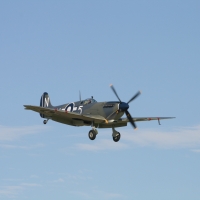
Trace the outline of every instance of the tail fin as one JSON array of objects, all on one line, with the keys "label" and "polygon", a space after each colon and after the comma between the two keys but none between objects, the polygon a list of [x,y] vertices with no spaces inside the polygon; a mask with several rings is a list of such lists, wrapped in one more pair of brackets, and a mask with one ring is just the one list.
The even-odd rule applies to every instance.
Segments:
[{"label": "tail fin", "polygon": [[[51,102],[49,96],[47,92],[44,92],[42,96],[41,97],[40,102],[40,106],[43,107],[52,108],[53,106],[52,107]],[[45,118],[45,115],[44,114],[40,114],[41,117],[44,118]]]}]

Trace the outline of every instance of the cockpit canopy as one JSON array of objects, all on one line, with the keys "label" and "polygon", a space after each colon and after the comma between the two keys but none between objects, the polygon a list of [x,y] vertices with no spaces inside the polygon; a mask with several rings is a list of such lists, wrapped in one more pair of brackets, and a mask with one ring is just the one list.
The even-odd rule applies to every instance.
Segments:
[{"label": "cockpit canopy", "polygon": [[82,103],[80,104],[85,105],[97,102],[96,100],[92,98],[89,98],[80,102]]}]

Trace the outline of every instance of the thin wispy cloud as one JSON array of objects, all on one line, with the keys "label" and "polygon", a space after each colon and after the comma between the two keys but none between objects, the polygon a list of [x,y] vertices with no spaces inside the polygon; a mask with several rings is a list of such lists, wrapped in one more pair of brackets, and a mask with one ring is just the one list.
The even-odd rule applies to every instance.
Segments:
[{"label": "thin wispy cloud", "polygon": [[191,151],[196,153],[200,153],[200,149],[192,149]]},{"label": "thin wispy cloud", "polygon": [[83,150],[94,151],[111,150],[118,150],[123,149],[128,147],[128,145],[123,143],[124,142],[120,142],[116,143],[111,140],[105,139],[104,140],[100,140],[95,143],[94,142],[91,144],[84,144],[82,143],[76,144],[76,148]]},{"label": "thin wispy cloud", "polygon": [[98,199],[124,199],[125,197],[124,195],[117,193],[105,191],[95,189],[91,189],[89,193],[84,191],[73,191],[69,192],[84,199],[96,199],[98,196]]},{"label": "thin wispy cloud", "polygon": [[4,144],[0,144],[0,148],[11,149],[23,149],[28,150],[38,148],[44,147],[46,145],[42,144],[28,145],[27,146],[23,145],[16,145]]},{"label": "thin wispy cloud", "polygon": [[24,191],[24,187],[19,185],[15,186],[8,186],[0,187],[0,197],[6,197],[4,196],[12,198],[16,197],[16,195],[18,195],[23,189]]},{"label": "thin wispy cloud", "polygon": [[136,133],[130,132],[125,132],[123,135],[123,140],[125,140],[140,146],[149,146],[163,148],[191,148],[200,147],[200,126],[195,126],[193,127],[183,127],[172,130],[166,131],[158,131],[158,129],[154,130],[143,129],[135,132]]},{"label": "thin wispy cloud", "polygon": [[33,183],[22,183],[21,186],[28,187],[41,187],[42,185],[41,184]]},{"label": "thin wispy cloud", "polygon": [[32,179],[38,179],[39,177],[40,176],[34,174],[29,177]]},{"label": "thin wispy cloud", "polygon": [[27,188],[37,187],[41,187],[42,185],[35,183],[22,183],[18,185],[4,186],[0,187],[0,198],[3,197],[15,198],[15,197],[20,195],[22,191],[29,189]]},{"label": "thin wispy cloud", "polygon": [[24,136],[37,133],[44,131],[46,131],[48,128],[44,126],[32,126],[16,127],[9,127],[0,125],[0,141],[11,141],[21,138],[23,136]]},{"label": "thin wispy cloud", "polygon": [[79,143],[75,145],[76,148],[82,150],[92,151],[113,150],[120,150],[130,148],[137,146],[142,147],[150,147],[170,149],[173,148],[185,148],[194,149],[193,152],[199,152],[200,144],[200,126],[196,126],[192,127],[181,127],[174,129],[166,131],[165,130],[151,129],[141,129],[133,132],[133,130],[131,129],[122,133],[121,134],[121,138],[119,142],[117,143],[113,142],[112,139],[98,140],[98,137],[95,142],[91,143],[90,141],[87,143]]},{"label": "thin wispy cloud", "polygon": [[51,182],[56,183],[62,183],[66,181],[62,178],[58,178],[60,179],[57,179]]}]

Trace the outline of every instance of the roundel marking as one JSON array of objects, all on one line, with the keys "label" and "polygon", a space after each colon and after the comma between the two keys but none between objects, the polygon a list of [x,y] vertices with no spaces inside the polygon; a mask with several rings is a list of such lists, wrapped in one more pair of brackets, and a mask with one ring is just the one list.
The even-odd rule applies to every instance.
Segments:
[{"label": "roundel marking", "polygon": [[71,103],[67,105],[65,109],[65,111],[70,112],[72,112],[74,107],[74,103]]}]

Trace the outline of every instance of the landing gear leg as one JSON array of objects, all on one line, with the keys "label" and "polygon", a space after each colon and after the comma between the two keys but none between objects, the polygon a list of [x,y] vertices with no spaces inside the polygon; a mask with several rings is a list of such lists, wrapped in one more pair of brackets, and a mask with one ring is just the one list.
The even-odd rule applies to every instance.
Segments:
[{"label": "landing gear leg", "polygon": [[112,135],[113,139],[114,142],[118,142],[120,140],[121,134],[120,133],[116,131],[114,127],[112,127],[113,133]]},{"label": "landing gear leg", "polygon": [[43,124],[47,124],[47,123],[49,119],[47,119],[43,121]]}]

